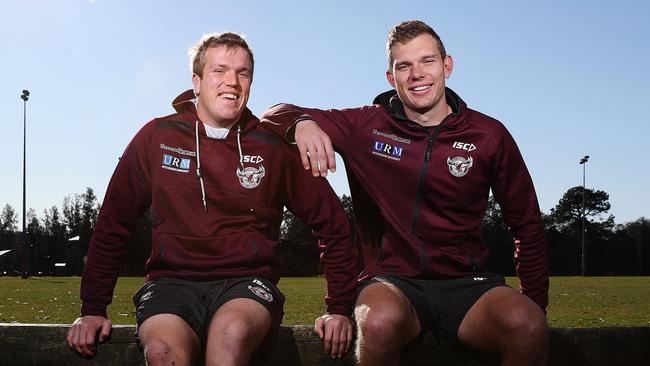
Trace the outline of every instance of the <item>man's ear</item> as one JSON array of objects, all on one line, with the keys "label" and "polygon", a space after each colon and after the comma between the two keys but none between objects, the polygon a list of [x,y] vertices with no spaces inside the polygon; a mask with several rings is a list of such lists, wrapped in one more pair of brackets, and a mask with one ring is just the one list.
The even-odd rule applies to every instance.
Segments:
[{"label": "man's ear", "polygon": [[386,73],[386,77],[390,85],[394,88],[396,87],[395,82],[394,74],[393,74],[391,70],[387,70]]},{"label": "man's ear", "polygon": [[444,69],[445,79],[448,79],[450,76],[453,70],[453,59],[451,55],[447,55],[445,58],[444,63]]},{"label": "man's ear", "polygon": [[192,81],[194,89],[194,95],[198,97],[200,93],[200,89],[201,79],[197,74],[193,74],[192,77]]}]

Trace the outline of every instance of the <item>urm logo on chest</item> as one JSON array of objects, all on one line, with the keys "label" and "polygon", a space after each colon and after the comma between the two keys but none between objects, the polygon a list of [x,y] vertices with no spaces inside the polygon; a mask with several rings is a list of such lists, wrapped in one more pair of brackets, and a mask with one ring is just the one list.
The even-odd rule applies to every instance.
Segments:
[{"label": "urm logo on chest", "polygon": [[403,148],[399,146],[391,145],[381,141],[375,141],[374,143],[373,150],[377,152],[392,156],[397,158],[401,157],[403,152]]},{"label": "urm logo on chest", "polygon": [[190,168],[190,159],[186,158],[179,158],[169,154],[163,154],[162,164],[162,168],[163,168],[180,172],[188,172]]}]

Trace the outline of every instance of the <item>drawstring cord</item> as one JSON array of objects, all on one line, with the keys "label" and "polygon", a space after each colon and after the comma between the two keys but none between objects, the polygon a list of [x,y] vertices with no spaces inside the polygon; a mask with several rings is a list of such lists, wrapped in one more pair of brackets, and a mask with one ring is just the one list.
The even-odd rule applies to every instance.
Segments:
[{"label": "drawstring cord", "polygon": [[[200,168],[200,164],[199,131],[199,122],[200,121],[196,120],[195,128],[196,148],[196,155],[197,165],[196,174],[199,179],[201,188],[202,196],[202,201],[205,213],[207,211],[207,207],[205,191],[204,183]],[[241,148],[240,153],[241,155]]]},{"label": "drawstring cord", "polygon": [[243,167],[243,157],[240,139],[241,129],[240,125],[237,125],[237,138],[238,148],[240,160],[240,165],[242,169]]},{"label": "drawstring cord", "polygon": [[[195,127],[196,154],[197,165],[196,174],[199,179],[201,188],[202,197],[202,201],[204,209],[207,213],[207,207],[205,190],[204,183],[200,167],[201,167],[200,156],[199,131],[199,122],[200,121],[196,120]],[[243,167],[243,156],[240,137],[241,133],[241,128],[238,124],[237,129],[237,143],[239,154],[239,162],[242,169]]]}]

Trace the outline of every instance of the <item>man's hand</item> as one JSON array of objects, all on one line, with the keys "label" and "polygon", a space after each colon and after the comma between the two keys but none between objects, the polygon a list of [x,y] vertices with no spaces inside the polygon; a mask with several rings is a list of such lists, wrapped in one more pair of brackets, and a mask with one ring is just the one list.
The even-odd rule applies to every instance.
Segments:
[{"label": "man's hand", "polygon": [[77,318],[72,325],[66,338],[68,347],[76,352],[80,355],[86,357],[91,357],[95,355],[97,351],[95,344],[98,331],[99,331],[99,341],[100,343],[106,340],[110,334],[112,324],[107,318],[100,316],[87,315]]},{"label": "man's hand", "polygon": [[304,120],[297,123],[295,127],[295,140],[299,149],[302,162],[305,170],[310,170],[310,162],[313,176],[321,176],[326,177],[328,168],[333,173],[336,169],[335,155],[331,141],[329,137],[314,120]]},{"label": "man's hand", "polygon": [[324,348],[326,353],[330,354],[332,358],[342,358],[351,348],[353,340],[353,336],[352,331],[353,327],[351,319],[347,316],[334,314],[326,314],[316,319],[314,331],[324,342]]}]

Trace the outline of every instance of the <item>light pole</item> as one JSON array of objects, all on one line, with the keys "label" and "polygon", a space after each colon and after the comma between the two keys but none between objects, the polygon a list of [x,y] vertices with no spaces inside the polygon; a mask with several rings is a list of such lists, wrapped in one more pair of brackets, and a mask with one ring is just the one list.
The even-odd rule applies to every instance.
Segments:
[{"label": "light pole", "polygon": [[22,226],[23,246],[27,245],[26,225],[25,220],[26,222],[26,103],[28,100],[30,94],[28,90],[22,90],[21,98],[24,103],[24,124],[23,159],[23,179],[22,202]]},{"label": "light pole", "polygon": [[585,182],[586,164],[589,160],[589,156],[587,155],[581,159],[579,163],[583,166],[583,172],[582,195],[582,201],[581,228],[581,266],[582,276],[584,277],[586,273],[585,248]]}]

